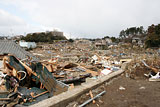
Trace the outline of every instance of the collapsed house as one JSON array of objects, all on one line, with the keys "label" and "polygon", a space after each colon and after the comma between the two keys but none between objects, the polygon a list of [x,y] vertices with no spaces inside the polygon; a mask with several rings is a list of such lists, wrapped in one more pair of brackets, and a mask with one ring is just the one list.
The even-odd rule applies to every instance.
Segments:
[{"label": "collapsed house", "polygon": [[16,104],[26,103],[31,102],[36,103],[32,100],[37,98],[37,97],[47,93],[49,93],[48,95],[42,96],[44,97],[37,100],[38,101],[39,101],[65,91],[68,89],[68,85],[56,80],[53,76],[43,64],[36,58],[31,54],[23,49],[13,41],[0,41],[0,55],[2,60],[4,61],[0,61],[0,95],[0,105],[3,105],[12,106]]},{"label": "collapsed house", "polygon": [[[47,98],[65,91],[67,91],[68,87],[68,86],[61,82],[56,80],[53,76],[43,64],[39,62],[33,61],[35,62],[25,61],[23,62],[19,60],[14,56],[12,55],[8,55],[3,58],[4,70],[0,72],[2,74],[0,75],[1,81],[0,87],[1,89],[1,95],[2,93],[4,97],[4,98],[1,98],[0,99],[0,100],[4,100],[6,97],[7,99],[6,103],[3,103],[3,105],[7,105],[20,104],[28,102],[33,102],[33,99],[39,96],[44,94],[49,93]],[[39,91],[43,93],[40,93],[36,94],[36,92],[35,90]],[[30,92],[31,93],[26,93],[26,91],[30,91]],[[33,91],[32,92],[31,90],[36,89]],[[9,94],[3,94],[6,93],[6,92]]]},{"label": "collapsed house", "polygon": [[36,60],[38,59],[33,56],[33,55],[26,51],[13,41],[5,40],[0,40],[0,56],[2,60],[3,56],[8,55],[6,54],[11,54],[16,56],[16,57],[20,59],[24,59],[28,57],[33,58],[31,59]]}]

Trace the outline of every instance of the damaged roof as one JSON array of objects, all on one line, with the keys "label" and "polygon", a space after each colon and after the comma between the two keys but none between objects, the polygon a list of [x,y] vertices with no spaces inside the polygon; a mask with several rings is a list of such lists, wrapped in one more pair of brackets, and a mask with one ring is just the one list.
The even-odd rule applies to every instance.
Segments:
[{"label": "damaged roof", "polygon": [[0,55],[8,54],[12,54],[19,58],[20,59],[25,59],[27,56],[32,57],[33,60],[37,60],[37,58],[36,58],[30,53],[26,51],[13,41],[9,40],[0,40]]}]

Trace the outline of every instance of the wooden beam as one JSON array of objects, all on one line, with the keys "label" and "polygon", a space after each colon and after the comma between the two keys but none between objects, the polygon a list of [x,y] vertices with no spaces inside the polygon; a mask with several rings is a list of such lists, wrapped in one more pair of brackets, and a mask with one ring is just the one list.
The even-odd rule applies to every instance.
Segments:
[{"label": "wooden beam", "polygon": [[83,69],[88,73],[91,73],[92,76],[97,76],[98,74],[98,72],[90,70],[80,65],[78,67],[82,68]]},{"label": "wooden beam", "polygon": [[[93,97],[93,95],[91,90],[90,89],[89,93],[91,97],[92,99]],[[92,104],[95,104],[95,100],[91,101],[94,103]]]}]

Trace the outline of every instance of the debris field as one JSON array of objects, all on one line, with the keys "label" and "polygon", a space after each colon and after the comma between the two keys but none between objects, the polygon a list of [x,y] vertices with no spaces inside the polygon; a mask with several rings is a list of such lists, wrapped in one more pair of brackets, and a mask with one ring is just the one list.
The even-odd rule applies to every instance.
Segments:
[{"label": "debris field", "polygon": [[[105,50],[94,49],[93,44],[89,43],[71,43],[39,44],[38,48],[33,49],[29,52],[19,47],[16,43],[8,41],[0,41],[2,45],[0,47],[0,84],[0,106],[5,106],[10,107],[19,105],[28,106],[36,103],[43,100],[62,93],[77,87],[84,83],[92,82],[97,79],[117,71],[121,69],[125,70],[124,77],[118,78],[121,82],[116,83],[116,82],[109,85],[105,85],[96,88],[100,91],[91,90],[87,93],[78,99],[75,99],[75,102],[71,102],[68,106],[79,106],[81,107],[86,105],[91,106],[95,105],[98,106],[103,106],[105,105],[114,107],[116,103],[102,103],[109,101],[114,98],[111,94],[114,93],[108,90],[117,91],[113,88],[118,86],[118,90],[117,96],[121,100],[123,96],[121,93],[121,91],[131,90],[124,94],[132,92],[132,89],[128,88],[128,86],[132,87],[139,79],[142,83],[146,81],[159,81],[159,64],[160,66],[159,54],[154,50],[133,51],[135,50],[120,47],[120,46]],[[102,98],[110,94],[111,99]],[[141,86],[142,91],[148,86]],[[128,103],[130,102],[129,98],[124,100]],[[12,49],[6,46],[12,45]],[[133,83],[133,85],[129,85],[131,80]],[[1,48],[5,44],[6,48]],[[134,91],[139,93],[139,89]],[[124,63],[127,65],[123,68]],[[153,83],[147,83],[145,84],[155,84]],[[16,52],[12,50],[15,48]],[[134,104],[140,104],[138,102]],[[135,99],[135,96],[132,98]],[[150,51],[150,53],[147,52]]]}]

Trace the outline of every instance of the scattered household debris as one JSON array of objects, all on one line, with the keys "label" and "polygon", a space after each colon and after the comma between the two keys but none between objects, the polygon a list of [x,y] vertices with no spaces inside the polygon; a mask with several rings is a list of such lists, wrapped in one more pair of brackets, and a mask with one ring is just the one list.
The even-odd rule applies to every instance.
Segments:
[{"label": "scattered household debris", "polygon": [[[105,64],[104,60],[101,59],[102,62],[97,62],[96,67],[92,66],[85,65],[77,63],[71,63],[63,64],[59,63],[58,58],[59,57],[55,57],[47,61],[34,61],[29,57],[26,58],[21,60],[16,57],[16,56],[10,54],[3,56],[3,70],[1,67],[0,76],[0,88],[3,92],[3,94],[6,90],[8,93],[3,95],[5,96],[0,99],[4,101],[7,103],[1,105],[13,106],[17,104],[29,105],[42,100],[41,97],[45,97],[43,99],[56,95],[68,90],[69,89],[73,89],[76,84],[78,83],[85,82],[87,77],[88,78],[98,78],[98,76],[102,76],[107,75],[112,72],[114,72],[120,68],[117,67],[111,66],[102,66]],[[90,90],[90,94],[91,98],[93,98],[93,94]],[[10,99],[10,96],[14,96],[14,99]],[[34,90],[40,91],[36,94]],[[102,71],[98,70],[98,68],[103,69]],[[92,103],[95,103],[94,99]],[[14,95],[9,95],[12,94]]]},{"label": "scattered household debris", "polygon": [[125,90],[126,88],[125,89],[122,85],[121,87],[120,85],[119,90]]},{"label": "scattered household debris", "polygon": [[[160,70],[157,69],[148,65],[142,60],[142,63],[147,67],[153,71],[151,74],[151,71],[148,75],[146,74],[143,75],[150,77],[149,80],[150,81],[160,81],[160,73],[159,75]],[[153,72],[154,72],[154,73],[153,74]]]},{"label": "scattered household debris", "polygon": [[143,59],[142,62],[146,67],[147,67],[154,71],[156,73],[158,73],[159,70],[146,64]]},{"label": "scattered household debris", "polygon": [[153,59],[155,58],[150,57],[152,58],[148,58],[147,60],[142,60],[145,58],[141,58],[133,61],[129,64],[128,65],[126,69],[126,76],[131,78],[134,79],[146,79],[146,78],[150,80],[148,81],[160,81],[160,74],[159,76],[160,67],[159,69],[160,63],[159,58]]},{"label": "scattered household debris", "polygon": [[141,90],[147,89],[146,88],[142,86],[143,87],[138,88]]},{"label": "scattered household debris", "polygon": [[149,81],[160,81],[160,73],[158,72],[157,74],[153,76],[151,74],[151,78],[150,76]]},{"label": "scattered household debris", "polygon": [[105,69],[101,71],[102,76],[103,75],[107,75],[112,72],[112,71],[108,69]]},{"label": "scattered household debris", "polygon": [[[42,44],[44,43],[37,44],[37,48],[29,51],[34,54],[34,56],[28,52],[23,49],[14,42],[4,41],[0,41],[0,59],[4,61],[0,61],[0,94],[3,94],[3,97],[1,96],[4,103],[3,104],[0,102],[1,105],[8,104],[12,105],[19,104],[23,103],[23,105],[30,105],[47,98],[58,94],[68,90],[68,89],[72,89],[79,85],[83,82],[91,82],[95,80],[118,70],[121,69],[121,65],[125,62],[132,62],[126,66],[126,76],[134,79],[141,78],[146,78],[145,76],[151,81],[159,81],[160,76],[159,73],[159,69],[160,63],[158,57],[156,61],[154,58],[155,56],[154,54],[147,54],[141,53],[138,51],[134,53],[132,49],[128,49],[116,47],[109,50],[94,50],[92,43],[86,44],[78,42],[74,44],[70,43],[64,43]],[[91,98],[95,98],[90,90],[89,94]],[[119,90],[125,90],[127,89],[121,86],[120,85]],[[14,96],[14,100],[10,96]],[[144,89],[142,86],[140,89]],[[92,103],[95,103],[94,99]]]}]

